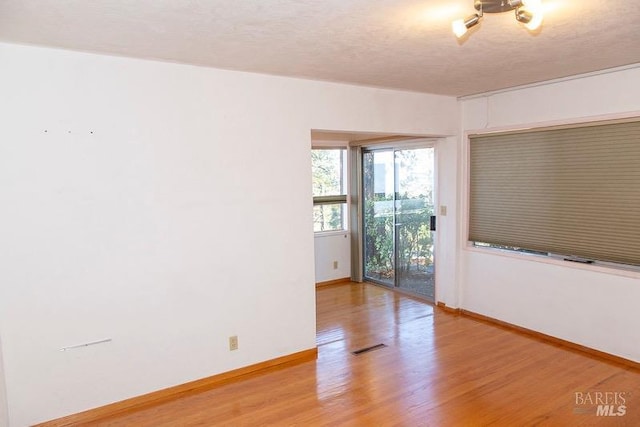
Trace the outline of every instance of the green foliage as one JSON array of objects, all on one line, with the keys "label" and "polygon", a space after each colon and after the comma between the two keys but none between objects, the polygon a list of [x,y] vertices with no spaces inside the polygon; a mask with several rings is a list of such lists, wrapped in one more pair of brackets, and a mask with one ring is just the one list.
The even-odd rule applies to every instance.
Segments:
[{"label": "green foliage", "polygon": [[[394,262],[393,257],[393,216],[392,212],[385,212],[378,215],[375,214],[376,204],[383,205],[379,203],[386,200],[382,197],[377,197],[378,200],[371,200],[367,199],[365,205],[365,259],[367,262],[365,269],[368,275],[377,274],[380,279],[390,277],[393,272],[393,266]],[[387,203],[392,206],[393,201],[391,200]]]},{"label": "green foliage", "polygon": [[343,224],[344,208],[345,204],[340,203],[338,204],[333,204],[315,205],[313,211],[313,215],[314,231],[324,231],[339,230],[343,229]]},{"label": "green foliage", "polygon": [[313,149],[312,154],[313,196],[338,195],[343,194],[342,181],[342,157],[343,150],[337,149]]},{"label": "green foliage", "polygon": [[[338,149],[313,149],[312,157],[313,196],[337,195],[344,194],[343,181],[343,158],[344,150]],[[313,214],[314,231],[321,231],[340,230],[344,228],[343,221],[345,213],[345,204],[340,203],[336,204],[314,205]]]},{"label": "green foliage", "polygon": [[[363,162],[364,198],[364,245],[365,275],[383,281],[391,279],[394,274],[403,275],[413,271],[427,271],[433,263],[433,236],[429,228],[430,217],[434,210],[431,189],[424,184],[428,181],[418,168],[424,164],[414,150],[396,152],[395,162],[405,173],[399,176],[398,188],[407,189],[402,193],[393,194],[375,193],[375,169],[373,153],[365,153]],[[395,246],[398,259],[394,260],[394,246]],[[383,172],[378,173],[390,173],[387,169]],[[394,209],[396,224],[394,225]]]}]

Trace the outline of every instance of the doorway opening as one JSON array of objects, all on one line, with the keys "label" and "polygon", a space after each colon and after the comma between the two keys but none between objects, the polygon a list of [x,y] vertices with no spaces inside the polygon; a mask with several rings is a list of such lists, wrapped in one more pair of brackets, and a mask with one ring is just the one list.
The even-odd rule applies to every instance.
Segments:
[{"label": "doorway opening", "polygon": [[430,136],[311,130],[311,149],[330,151],[346,150],[341,169],[346,179],[339,201],[332,196],[314,197],[314,203],[342,203],[342,229],[338,231],[316,230],[315,236],[316,284],[321,286],[345,281],[347,274],[353,282],[366,281],[411,294],[429,302],[436,302],[436,256],[437,238],[435,233],[436,171],[437,157],[435,148],[442,139]]}]

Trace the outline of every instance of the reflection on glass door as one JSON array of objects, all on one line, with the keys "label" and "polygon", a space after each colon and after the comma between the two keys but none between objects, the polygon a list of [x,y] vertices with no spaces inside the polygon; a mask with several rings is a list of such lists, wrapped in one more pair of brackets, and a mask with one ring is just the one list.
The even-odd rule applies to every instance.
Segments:
[{"label": "reflection on glass door", "polygon": [[366,279],[414,293],[431,300],[435,300],[434,265],[434,237],[430,227],[430,220],[434,212],[433,192],[434,178],[434,148],[417,148],[415,149],[391,149],[364,151],[363,156],[363,231],[364,275]]},{"label": "reflection on glass door", "polygon": [[387,151],[364,151],[363,156],[363,181],[364,249],[364,277],[389,286],[395,286],[394,216],[394,155],[393,150]]},{"label": "reflection on glass door", "polygon": [[430,228],[430,219],[434,213],[433,192],[434,148],[423,148],[421,149],[399,150],[395,151],[395,218],[396,286],[404,290],[420,294],[434,301],[434,243],[433,234]]}]

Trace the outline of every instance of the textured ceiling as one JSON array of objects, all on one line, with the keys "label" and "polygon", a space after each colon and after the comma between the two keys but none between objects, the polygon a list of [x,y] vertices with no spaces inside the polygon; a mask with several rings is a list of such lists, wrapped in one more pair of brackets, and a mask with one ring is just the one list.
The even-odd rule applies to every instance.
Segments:
[{"label": "textured ceiling", "polygon": [[543,0],[547,13],[542,29],[533,35],[515,21],[513,13],[487,15],[463,43],[458,42],[449,29],[451,20],[474,13],[472,0],[0,0],[0,41],[49,46],[77,50],[179,62],[222,68],[460,96],[499,89],[640,62],[640,32],[636,23],[640,18],[639,1],[569,0]]}]

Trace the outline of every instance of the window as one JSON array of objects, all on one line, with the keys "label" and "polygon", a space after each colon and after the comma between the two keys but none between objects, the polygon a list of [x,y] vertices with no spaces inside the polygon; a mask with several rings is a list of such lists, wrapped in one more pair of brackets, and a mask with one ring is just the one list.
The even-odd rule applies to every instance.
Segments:
[{"label": "window", "polygon": [[347,199],[346,192],[346,148],[321,148],[312,150],[313,199],[314,204],[313,215],[315,232],[346,230],[346,203]]},{"label": "window", "polygon": [[602,262],[631,265],[640,265],[640,170],[640,121],[598,123],[569,128],[564,127],[470,136],[469,240],[477,245],[559,256],[566,260],[589,263]]}]

